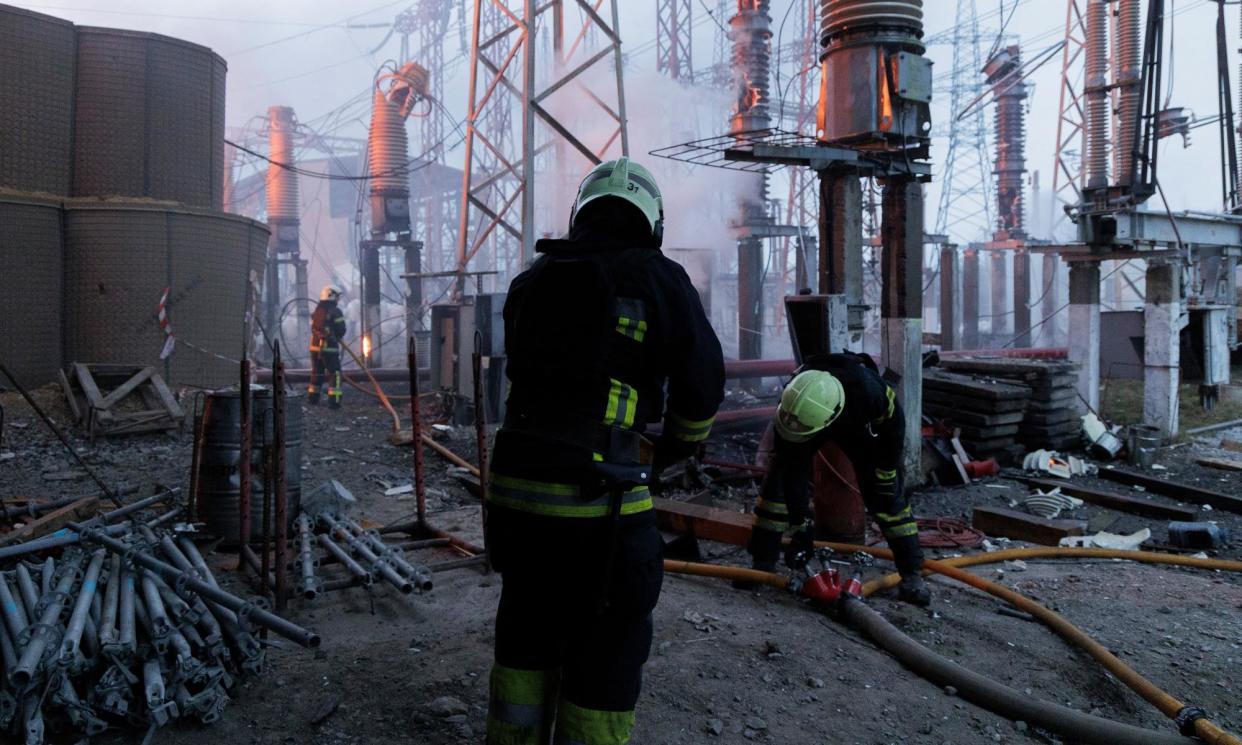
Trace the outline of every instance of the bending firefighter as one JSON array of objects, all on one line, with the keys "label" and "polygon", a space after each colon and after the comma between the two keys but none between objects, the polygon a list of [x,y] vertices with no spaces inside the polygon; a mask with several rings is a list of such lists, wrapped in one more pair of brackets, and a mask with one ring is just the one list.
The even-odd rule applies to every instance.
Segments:
[{"label": "bending firefighter", "polygon": [[774,448],[755,511],[757,518],[749,548],[756,569],[774,570],[784,534],[792,526],[797,529],[785,562],[790,564],[793,554],[810,546],[813,534],[808,506],[808,488],[813,457],[827,442],[835,442],[850,460],[856,472],[864,504],[884,534],[902,578],[898,593],[903,600],[926,607],[931,595],[920,574],[923,561],[917,524],[905,495],[901,475],[905,418],[892,388],[880,377],[869,357],[847,353],[811,356],[784,390],[774,423],[775,437]]},{"label": "bending firefighter", "polygon": [[309,350],[311,358],[311,377],[307,390],[309,403],[315,405],[319,403],[321,385],[327,376],[326,392],[330,408],[339,409],[342,394],[341,363],[341,343],[347,331],[345,317],[337,305],[342,291],[330,285],[322,289],[319,302],[313,312],[311,320],[311,337]]},{"label": "bending firefighter", "polygon": [[[692,455],[708,434],[723,396],[724,374],[721,348],[686,272],[660,251],[663,228],[662,199],[651,173],[624,157],[595,167],[580,186],[567,239],[538,241],[536,262],[512,282],[504,309],[507,375],[511,383],[504,422],[497,434],[491,464],[487,527],[489,556],[504,580],[496,621],[495,665],[492,669],[486,743],[496,745],[621,745],[630,742],[643,669],[653,637],[652,614],[663,583],[662,543],[648,486],[654,470]],[[654,444],[642,436],[647,425],[663,420],[662,434]]]}]

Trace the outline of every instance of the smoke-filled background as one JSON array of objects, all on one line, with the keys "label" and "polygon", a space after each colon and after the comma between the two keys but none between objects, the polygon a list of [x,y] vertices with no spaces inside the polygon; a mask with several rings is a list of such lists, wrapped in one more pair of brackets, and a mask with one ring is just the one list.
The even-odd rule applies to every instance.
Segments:
[{"label": "smoke-filled background", "polygon": [[[292,106],[300,122],[326,137],[366,138],[373,78],[385,61],[400,57],[399,35],[393,33],[392,20],[416,1],[337,4],[326,0],[272,0],[259,6],[239,0],[208,0],[192,4],[157,3],[152,0],[56,0],[12,4],[90,25],[116,26],[161,33],[209,46],[228,60],[227,121],[233,138],[257,132],[270,105]],[[737,91],[707,81],[681,84],[655,72],[656,0],[626,0],[619,5],[631,153],[653,168],[666,193],[668,248],[711,251],[717,275],[728,275],[737,261],[731,223],[737,220],[739,197],[752,189],[745,177],[716,169],[696,168],[646,155],[653,149],[726,132]],[[354,254],[361,229],[339,204],[357,199],[358,185],[302,177],[302,254],[308,258],[312,295],[326,282],[352,284]],[[1201,119],[1213,115],[1217,108],[1213,27],[1217,4],[1208,0],[1181,0],[1170,4],[1165,76],[1176,96],[1168,105],[1185,107]],[[1027,167],[1027,225],[1032,238],[1067,237],[1068,228],[1050,194],[1060,89],[1061,54],[1054,54],[1029,77]],[[1220,203],[1218,135],[1214,126],[1194,130],[1189,149],[1178,136],[1162,141],[1160,181],[1173,209],[1219,209]],[[1035,59],[1063,38],[1066,4],[1060,0],[978,0],[977,7],[984,48],[1019,43],[1025,59]],[[443,147],[443,165],[461,168],[467,109],[470,1],[457,0],[444,45],[444,64],[429,72],[443,81],[442,106],[448,121]],[[563,231],[574,187],[590,165],[578,154],[540,163],[536,233],[550,236]],[[800,2],[773,0],[773,111],[794,96],[800,73],[818,77],[817,69],[798,69],[801,62],[782,52],[801,33]],[[697,0],[693,5],[693,65],[699,74],[720,59],[718,47],[731,10],[721,14],[718,0]],[[927,54],[936,63],[933,160],[939,174],[949,133],[956,124],[948,116],[952,48],[939,42]],[[926,37],[943,41],[954,24],[958,1],[930,0],[925,3]],[[307,150],[298,159],[310,171],[359,173],[361,166]],[[568,91],[548,104],[560,116],[590,125],[581,101]],[[950,223],[945,231],[962,243],[991,237],[982,226]],[[928,232],[933,231],[941,186],[938,179],[926,188]],[[261,178],[262,163],[242,155],[237,177]],[[421,155],[420,121],[410,119],[410,157]],[[772,199],[788,199],[786,177],[772,178]],[[383,316],[402,316],[395,283]],[[1238,39],[1238,13],[1227,12],[1228,38]],[[727,323],[728,306],[720,301],[712,311],[717,323]],[[607,69],[596,70],[586,81],[591,85],[606,83]],[[431,285],[426,300],[432,303],[443,288]],[[425,56],[416,44],[408,52],[415,61]]]}]

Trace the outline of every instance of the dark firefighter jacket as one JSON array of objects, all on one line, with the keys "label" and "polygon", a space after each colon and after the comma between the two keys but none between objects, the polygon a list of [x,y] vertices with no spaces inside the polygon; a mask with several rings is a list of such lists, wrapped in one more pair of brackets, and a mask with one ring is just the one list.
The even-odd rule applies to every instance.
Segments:
[{"label": "dark firefighter jacket", "polygon": [[[723,396],[724,374],[721,348],[686,272],[627,225],[603,218],[577,225],[566,240],[540,240],[535,248],[541,256],[511,283],[504,310],[507,375],[510,381],[505,425],[498,434],[492,464],[492,501],[498,504],[558,516],[600,516],[602,506],[576,510],[590,498],[575,491],[594,462],[625,460],[599,442],[599,431],[643,432],[649,424],[663,421],[663,433],[656,445],[656,461],[688,456],[707,435]],[[632,514],[650,506],[650,497],[627,499],[623,514]],[[546,506],[548,492],[563,495],[561,506]],[[576,504],[570,493],[584,498]]]},{"label": "dark firefighter jacket", "polygon": [[347,330],[346,321],[336,302],[320,301],[312,313],[311,322],[311,334],[310,351],[331,354],[340,352],[340,341],[345,337]]}]

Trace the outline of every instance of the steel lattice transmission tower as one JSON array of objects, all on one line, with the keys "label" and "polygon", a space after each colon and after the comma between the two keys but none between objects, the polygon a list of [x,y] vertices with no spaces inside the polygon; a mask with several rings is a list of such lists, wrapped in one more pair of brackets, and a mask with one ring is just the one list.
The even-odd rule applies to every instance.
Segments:
[{"label": "steel lattice transmission tower", "polygon": [[1056,230],[1065,220],[1064,206],[1078,206],[1085,183],[1085,173],[1081,166],[1084,141],[1085,106],[1084,72],[1081,62],[1086,47],[1087,31],[1082,0],[1067,0],[1059,102],[1053,173],[1051,211],[1047,237],[1052,238]]},{"label": "steel lattice transmission tower", "polygon": [[667,75],[675,80],[689,82],[693,80],[692,37],[692,0],[657,0],[657,71]]},{"label": "steel lattice transmission tower", "polygon": [[967,244],[989,239],[993,230],[992,207],[991,163],[985,107],[977,105],[959,122],[959,117],[968,105],[979,100],[986,87],[983,71],[984,62],[975,0],[957,0],[955,26],[952,32],[953,64],[949,89],[950,113],[940,134],[948,139],[941,182],[941,191],[934,232],[941,235],[949,235],[958,242]]},{"label": "steel lattice transmission tower", "polygon": [[[535,158],[551,150],[558,154],[560,172],[580,174],[607,157],[629,153],[617,0],[548,0],[474,0],[471,33],[470,77],[461,210],[456,262],[459,275],[466,273],[490,237],[499,232],[507,236],[504,249],[494,255],[492,267],[504,282],[532,258],[539,227],[535,220],[539,181]],[[511,143],[505,141],[514,129],[506,113],[519,113],[520,133]],[[601,49],[592,50],[586,42],[595,33],[604,39]],[[542,41],[550,36],[551,54],[544,53]],[[569,29],[569,7],[579,12]],[[498,19],[497,28],[488,28],[487,18]],[[572,195],[555,194],[547,198],[568,200]]]},{"label": "steel lattice transmission tower", "polygon": [[[446,151],[450,147],[444,98],[445,58],[444,54],[454,5],[453,0],[420,0],[415,16],[418,22],[418,60],[430,72],[429,109],[420,120],[420,159],[433,164],[443,165]],[[416,223],[415,233],[423,242],[424,270],[438,271],[453,265],[456,233],[456,214],[460,200],[455,189],[447,192],[435,178],[434,169],[420,168],[414,178],[416,185],[414,196],[413,217]]]},{"label": "steel lattice transmission tower", "polygon": [[[818,180],[813,172],[804,168],[789,168],[788,200],[786,205],[785,224],[801,227],[799,236],[782,238],[780,266],[782,271],[777,296],[782,298],[791,284],[794,291],[814,286],[817,269]],[[782,118],[793,123],[793,131],[814,137],[818,96],[817,76],[820,45],[818,32],[820,3],[816,0],[793,0],[800,32],[795,43],[798,52],[793,58],[794,73],[799,79],[791,86],[798,92],[791,111],[783,100],[780,110]],[[783,314],[783,303],[777,303],[778,327]],[[791,250],[796,254],[792,266],[789,260]]]}]

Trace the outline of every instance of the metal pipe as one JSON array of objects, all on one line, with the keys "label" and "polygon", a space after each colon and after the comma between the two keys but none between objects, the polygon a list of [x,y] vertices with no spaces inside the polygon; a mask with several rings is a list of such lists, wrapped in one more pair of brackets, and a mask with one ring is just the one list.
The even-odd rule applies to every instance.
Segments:
[{"label": "metal pipe", "polygon": [[426,496],[425,491],[423,449],[417,359],[417,347],[415,337],[410,336],[407,343],[407,359],[411,414],[412,441],[414,464],[414,482],[416,498],[416,511],[418,522],[423,523],[426,519]]},{"label": "metal pipe", "polygon": [[107,552],[100,548],[93,553],[72,611],[60,646],[59,656],[62,664],[70,664],[79,652],[80,641],[88,622],[91,604],[95,597],[98,580]]},{"label": "metal pipe", "polygon": [[433,584],[430,571],[426,567],[411,564],[397,549],[384,543],[377,532],[366,530],[352,520],[343,520],[346,526],[378,553],[380,557],[392,564],[411,581],[420,592],[428,592],[433,588]]},{"label": "metal pipe", "polygon": [[29,623],[25,613],[18,606],[6,577],[0,574],[0,613],[2,613],[14,644]]},{"label": "metal pipe", "polygon": [[160,493],[136,501],[105,513],[100,518],[105,522],[112,522],[141,510],[152,505],[162,503],[179,494],[181,490],[178,486],[166,489]]},{"label": "metal pipe", "polygon": [[[373,582],[373,576],[352,558],[345,550],[333,541],[329,535],[320,533],[316,536],[317,542],[337,561],[345,566],[350,573],[365,586],[370,586]],[[330,589],[325,585],[325,590]]]},{"label": "metal pipe", "polygon": [[[253,446],[252,433],[252,393],[250,385],[250,361],[247,355],[241,362],[241,385],[239,393],[240,425],[239,466],[239,546],[248,546],[250,539],[252,482],[251,475],[251,463]],[[244,571],[244,565],[239,561],[238,569]]]},{"label": "metal pipe", "polygon": [[117,617],[119,601],[119,591],[121,559],[119,555],[114,554],[110,558],[108,577],[101,609],[99,632],[99,643],[101,648],[114,643],[117,626]]},{"label": "metal pipe", "polygon": [[[133,572],[124,560],[124,551],[116,551],[123,556],[121,571],[120,590],[118,605],[117,635],[116,644],[120,651],[127,654],[132,654],[135,649],[136,638],[135,627],[135,585]],[[128,547],[118,541],[118,544],[128,551]]]},{"label": "metal pipe", "polygon": [[330,515],[325,513],[318,516],[333,534],[349,546],[352,553],[368,562],[373,570],[386,581],[401,592],[407,594],[413,591],[413,583],[395,571],[389,563],[371,551],[363,541],[356,539],[346,527]]},{"label": "metal pipe", "polygon": [[167,648],[172,625],[168,616],[158,589],[146,571],[141,576],[140,583],[143,601],[150,621],[150,635],[154,649],[159,654],[164,654]]},{"label": "metal pipe", "polygon": [[22,605],[26,613],[29,622],[33,623],[37,621],[36,608],[39,597],[46,593],[37,590],[27,567],[20,562],[15,568],[15,574],[18,590]]},{"label": "metal pipe", "polygon": [[276,344],[273,366],[275,374],[273,386],[275,482],[274,527],[275,597],[275,609],[278,614],[285,611],[287,596],[288,534],[286,463],[286,393],[284,375],[284,365],[280,355],[280,346]]},{"label": "metal pipe", "polygon": [[9,674],[9,679],[13,686],[19,690],[24,689],[30,682],[36,669],[40,664],[59,622],[61,612],[77,579],[82,556],[75,559],[68,560],[62,570],[61,578],[44,609],[38,624],[33,627],[31,636],[19,658],[18,664]]},{"label": "metal pipe", "polygon": [[306,513],[298,514],[297,523],[300,550],[299,555],[299,562],[301,570],[301,579],[299,588],[299,593],[308,600],[313,600],[320,590],[320,583],[315,574],[315,562],[313,554],[312,532],[309,520]]},{"label": "metal pipe", "polygon": [[136,550],[94,528],[78,524],[70,524],[74,529],[82,533],[87,541],[99,544],[111,551],[131,558],[134,564],[157,574],[174,587],[183,584],[194,592],[236,613],[239,621],[243,626],[252,621],[304,647],[315,648],[322,642],[319,635],[220,589],[216,586],[210,572],[205,573],[210,581],[196,577],[162,561],[144,551]]},{"label": "metal pipe", "polygon": [[55,560],[49,556],[44,561],[41,565],[41,591],[43,596],[52,591],[55,575]]}]

